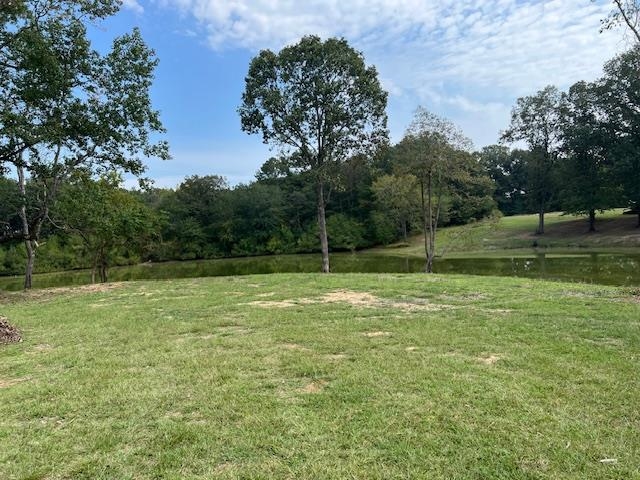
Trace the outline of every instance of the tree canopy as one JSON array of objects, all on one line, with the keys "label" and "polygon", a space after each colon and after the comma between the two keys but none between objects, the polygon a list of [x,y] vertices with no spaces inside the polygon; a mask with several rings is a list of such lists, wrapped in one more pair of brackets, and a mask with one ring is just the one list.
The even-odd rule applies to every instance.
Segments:
[{"label": "tree canopy", "polygon": [[[111,50],[104,55],[93,49],[87,34],[86,23],[99,21],[117,12],[121,5],[119,0],[31,0],[4,3],[0,21],[0,167],[14,171],[19,179],[22,201],[20,212],[23,227],[15,233],[25,242],[28,255],[25,288],[29,288],[38,239],[62,181],[76,169],[88,169],[97,173],[109,170],[118,170],[140,175],[145,171],[144,160],[152,155],[165,159],[169,156],[167,142],[155,141],[154,133],[164,131],[157,111],[152,108],[149,91],[157,61],[154,52],[147,47],[137,29],[114,39]],[[29,217],[26,206],[26,184],[28,179],[41,188],[38,206]]]},{"label": "tree canopy", "polygon": [[325,213],[325,184],[335,173],[336,165],[357,154],[369,152],[387,140],[386,107],[387,94],[381,88],[375,68],[366,66],[362,55],[349,46],[346,40],[333,38],[322,41],[318,36],[306,36],[296,44],[284,48],[277,54],[269,50],[263,50],[251,61],[239,112],[243,130],[252,134],[261,133],[264,142],[280,149],[294,168],[311,172],[316,180],[319,233],[323,258],[322,271],[329,272],[328,246]]}]

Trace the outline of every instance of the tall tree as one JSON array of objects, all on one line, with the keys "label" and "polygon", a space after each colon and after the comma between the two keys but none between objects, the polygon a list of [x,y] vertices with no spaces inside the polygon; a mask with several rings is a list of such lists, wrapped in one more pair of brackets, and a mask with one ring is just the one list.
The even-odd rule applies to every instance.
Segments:
[{"label": "tall tree", "polygon": [[251,61],[239,112],[243,130],[251,134],[261,133],[265,143],[275,145],[299,169],[308,171],[313,175],[316,186],[317,215],[322,255],[322,272],[330,272],[325,209],[326,205],[325,187],[335,173],[335,166],[358,153],[367,153],[387,139],[385,107],[388,95],[381,88],[375,68],[366,66],[362,55],[349,46],[345,40],[332,38],[322,41],[318,36],[306,36],[294,45],[283,48],[278,54],[265,49]]},{"label": "tall tree", "polygon": [[455,124],[420,107],[417,111],[403,139],[398,145],[399,167],[401,171],[412,173],[417,178],[420,191],[420,200],[424,239],[425,257],[426,255],[425,270],[428,274],[433,271],[433,263],[436,252],[436,236],[441,216],[446,208],[445,203],[449,199],[450,188],[456,180],[460,180],[469,173],[464,169],[464,156],[468,154],[472,146],[471,142]]},{"label": "tall tree", "polygon": [[530,201],[538,213],[539,219],[536,234],[544,234],[544,215],[556,189],[554,184],[555,166],[559,141],[560,130],[559,115],[560,93],[556,87],[548,86],[531,96],[522,97],[517,100],[516,106],[512,109],[510,126],[502,135],[502,139],[509,142],[522,141],[526,142],[532,154],[529,159],[527,171],[528,180],[527,193]]},{"label": "tall tree", "polygon": [[514,215],[526,213],[525,202],[526,197],[527,171],[526,167],[530,153],[524,150],[512,149],[502,145],[488,145],[476,154],[480,165],[486,174],[493,180],[495,185],[494,198],[500,211],[506,215]]},{"label": "tall tree", "polygon": [[[70,173],[79,168],[99,170],[117,169],[139,175],[144,171],[143,158],[150,156],[168,157],[167,143],[151,141],[151,132],[163,132],[158,113],[152,109],[149,92],[157,60],[153,51],[146,46],[138,30],[115,39],[110,52],[103,56],[92,48],[86,32],[86,23],[98,21],[116,13],[121,4],[119,0],[27,0],[13,2],[2,8],[0,23],[0,165],[11,168],[17,175],[23,200],[20,212],[22,227],[19,235],[27,250],[25,288],[30,288],[35,256],[42,227],[47,219],[61,183]],[[40,187],[38,206],[28,215],[26,192],[28,179]]]},{"label": "tall tree", "polygon": [[610,142],[611,154],[614,160],[614,167],[617,184],[622,186],[624,198],[631,210],[638,215],[638,227],[640,227],[640,74],[640,43],[605,64],[602,81],[602,91],[607,127],[612,138]]},{"label": "tall tree", "polygon": [[404,241],[407,242],[408,227],[414,220],[419,209],[420,201],[420,196],[418,192],[418,183],[416,177],[410,174],[402,174],[398,175],[383,175],[379,177],[373,182],[372,187],[378,209],[391,217],[394,222],[400,229]]},{"label": "tall tree", "polygon": [[61,188],[60,198],[54,209],[54,222],[62,227],[65,231],[76,234],[80,237],[91,260],[93,283],[98,273],[101,282],[106,282],[108,278],[108,269],[119,249],[127,249],[129,253],[143,250],[146,245],[159,231],[158,220],[156,214],[131,193],[121,187],[121,176],[112,173],[107,174],[95,181],[87,172],[77,172],[74,177]]},{"label": "tall tree", "polygon": [[561,103],[561,126],[563,187],[561,193],[562,208],[569,213],[587,214],[589,219],[589,232],[595,231],[596,212],[615,206],[620,197],[620,189],[613,180],[609,143],[611,139],[606,129],[602,107],[601,88],[596,83],[578,82],[571,87],[567,93],[563,95]]}]

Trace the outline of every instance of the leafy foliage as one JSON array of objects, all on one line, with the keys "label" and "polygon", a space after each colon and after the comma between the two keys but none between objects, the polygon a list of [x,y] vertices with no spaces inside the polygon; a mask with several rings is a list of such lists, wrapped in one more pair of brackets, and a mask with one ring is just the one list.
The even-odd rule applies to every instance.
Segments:
[{"label": "leafy foliage", "polygon": [[307,36],[294,45],[283,48],[278,54],[264,49],[251,62],[239,111],[243,130],[251,134],[261,133],[264,142],[278,147],[291,168],[312,172],[316,185],[317,212],[324,272],[329,272],[328,244],[325,213],[325,183],[335,177],[338,164],[357,154],[370,153],[387,139],[385,110],[387,95],[381,88],[375,67],[367,67],[361,54],[350,47],[344,39],[330,38],[323,42],[318,36]]}]

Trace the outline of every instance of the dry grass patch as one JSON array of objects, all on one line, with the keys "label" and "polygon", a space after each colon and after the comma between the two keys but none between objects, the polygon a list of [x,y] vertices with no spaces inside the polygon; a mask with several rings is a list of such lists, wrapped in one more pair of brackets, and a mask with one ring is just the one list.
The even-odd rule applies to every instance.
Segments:
[{"label": "dry grass patch", "polygon": [[298,351],[303,351],[307,352],[312,350],[311,349],[295,343],[287,343],[280,345],[280,347],[285,350]]},{"label": "dry grass patch", "polygon": [[347,358],[347,355],[343,353],[338,353],[336,354],[329,354],[325,356],[325,358],[331,361],[339,361]]},{"label": "dry grass patch", "polygon": [[246,304],[241,305],[250,305],[268,309],[275,308],[285,308],[297,306],[298,304],[293,301],[289,300],[282,301],[253,301]]},{"label": "dry grass patch", "polygon": [[368,292],[361,292],[341,289],[326,293],[325,295],[318,297],[305,297],[296,299],[276,301],[253,301],[243,305],[251,305],[266,308],[286,308],[304,305],[325,304],[345,303],[354,307],[363,308],[392,308],[410,312],[417,311],[438,311],[446,309],[458,308],[454,306],[446,304],[434,304],[425,299],[408,299],[400,301],[381,298],[374,295]]},{"label": "dry grass patch", "polygon": [[0,378],[0,389],[4,388],[8,388],[10,387],[29,380],[31,379],[28,377],[21,377],[23,378],[5,379]]},{"label": "dry grass patch", "polygon": [[502,355],[498,354],[487,354],[489,355],[484,355],[476,358],[477,361],[483,364],[488,365],[493,365],[504,358]]},{"label": "dry grass patch", "polygon": [[53,350],[54,347],[52,345],[45,343],[41,343],[43,344],[38,344],[34,345],[31,351],[25,353],[38,353],[45,352]]},{"label": "dry grass patch", "polygon": [[391,336],[392,334],[391,332],[385,331],[375,331],[371,332],[366,332],[362,334],[365,336],[371,338],[380,337]]},{"label": "dry grass patch", "polygon": [[300,389],[300,393],[309,394],[316,394],[321,393],[324,389],[328,382],[324,380],[317,380],[308,384]]}]

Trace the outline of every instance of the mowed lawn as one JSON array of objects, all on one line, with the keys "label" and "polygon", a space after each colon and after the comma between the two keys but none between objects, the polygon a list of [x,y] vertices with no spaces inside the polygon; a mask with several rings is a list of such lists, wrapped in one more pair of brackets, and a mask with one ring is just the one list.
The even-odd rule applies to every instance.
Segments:
[{"label": "mowed lawn", "polygon": [[354,274],[346,275],[282,274],[131,283],[73,289],[46,290],[0,297],[0,311],[22,330],[23,343],[0,346],[0,479],[191,479],[230,478],[386,479],[397,478],[460,479],[640,479],[640,290],[494,277]]},{"label": "mowed lawn", "polygon": [[[571,215],[560,212],[550,212],[545,215],[545,235],[535,235],[538,222],[538,215],[521,215],[488,219],[462,226],[452,226],[439,229],[436,243],[438,255],[444,255],[448,257],[463,256],[501,256],[522,253],[531,253],[533,247],[537,247],[551,253],[555,251],[564,252],[583,249],[607,251],[621,250],[636,251],[640,246],[640,230],[637,226],[637,216],[623,214],[623,209],[613,209],[596,215],[596,232],[588,232],[588,223],[585,216]],[[365,250],[371,253],[393,255],[424,256],[424,238],[421,234],[410,237],[408,244],[397,244]]]}]

